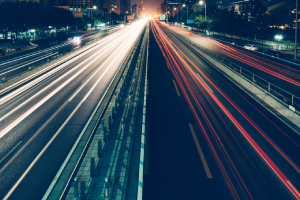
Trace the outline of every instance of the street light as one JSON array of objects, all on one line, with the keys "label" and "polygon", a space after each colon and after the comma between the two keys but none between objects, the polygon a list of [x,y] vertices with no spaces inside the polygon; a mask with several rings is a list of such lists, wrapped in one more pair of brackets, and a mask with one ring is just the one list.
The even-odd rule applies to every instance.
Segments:
[{"label": "street light", "polygon": [[97,6],[93,6],[92,8],[86,8],[90,10],[90,20],[92,24],[92,13],[93,11],[91,10],[96,10],[97,8]]},{"label": "street light", "polygon": [[118,7],[114,5],[109,6],[111,7],[110,18],[110,22],[112,26],[112,21],[111,14],[115,7],[116,8]]},{"label": "street light", "polygon": [[298,0],[296,0],[296,20],[295,35],[295,54],[294,58],[297,59],[297,31],[298,25],[297,24],[298,18],[297,20],[298,8]]},{"label": "street light", "polygon": [[[177,15],[177,25],[178,23],[178,12],[176,13]],[[174,8],[174,10],[177,10],[177,8]]]},{"label": "street light", "polygon": [[205,9],[205,22],[206,20],[206,2],[205,2],[202,0],[198,2],[200,3],[198,4],[203,5],[204,3]]},{"label": "street light", "polygon": [[187,6],[187,21],[188,19],[188,5],[184,4],[183,3],[183,7]]},{"label": "street light", "polygon": [[278,41],[282,39],[283,39],[282,35],[275,35],[275,39],[279,40],[277,41],[280,42]]},{"label": "street light", "polygon": [[128,11],[126,11],[124,18],[124,26],[126,26],[127,19],[126,15],[127,17]]}]

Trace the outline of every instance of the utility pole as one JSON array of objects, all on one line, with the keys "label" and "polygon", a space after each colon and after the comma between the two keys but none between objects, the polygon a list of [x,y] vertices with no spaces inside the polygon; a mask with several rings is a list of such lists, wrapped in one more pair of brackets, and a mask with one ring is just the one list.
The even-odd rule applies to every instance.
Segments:
[{"label": "utility pole", "polygon": [[179,4],[177,14],[177,25],[178,23],[178,18],[179,12],[180,0],[179,0]]},{"label": "utility pole", "polygon": [[298,18],[297,20],[298,8],[298,0],[296,0],[296,20],[295,35],[295,59],[297,59],[297,29],[298,27],[297,22]]}]

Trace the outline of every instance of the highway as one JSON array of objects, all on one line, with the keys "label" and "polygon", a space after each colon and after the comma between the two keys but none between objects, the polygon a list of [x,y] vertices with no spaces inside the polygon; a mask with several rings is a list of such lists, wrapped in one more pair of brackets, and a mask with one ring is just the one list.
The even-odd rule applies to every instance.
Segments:
[{"label": "highway", "polygon": [[[288,92],[300,97],[300,92],[299,88],[300,84],[300,75],[299,64],[294,63],[280,59],[274,58],[268,55],[265,55],[259,52],[245,49],[237,45],[234,45],[224,42],[208,37],[200,35],[194,33],[171,25],[167,25],[168,27],[177,32],[200,44],[208,49],[208,51],[219,56],[221,56],[230,61],[257,75],[262,78],[261,82],[265,82],[264,80],[268,81],[277,86]],[[300,99],[297,99],[297,104],[300,105]],[[290,95],[284,96],[288,99],[290,99]],[[283,93],[287,92],[281,91]]]},{"label": "highway", "polygon": [[92,33],[83,34],[83,38],[81,33],[76,38],[72,37],[65,41],[60,41],[39,43],[38,51],[35,49],[30,51],[25,54],[22,52],[23,55],[15,56],[14,57],[10,56],[0,57],[0,80],[4,78],[8,79],[24,72],[28,70],[29,66],[33,69],[38,66],[47,62],[47,60],[52,60],[58,57],[62,54],[69,52],[74,49],[80,48],[82,46],[89,43],[97,37],[102,36],[109,34],[109,32],[114,31],[119,29],[121,27],[115,27],[104,32]]},{"label": "highway", "polygon": [[[86,46],[80,49],[81,53],[58,66],[52,70],[9,92],[2,96],[0,100],[0,193],[0,199],[41,199],[89,118],[94,109],[99,102],[118,70],[127,54],[145,25],[148,19],[142,19],[111,34],[104,38],[93,43],[92,47]],[[46,53],[37,54],[36,52],[28,59],[38,59]],[[26,58],[16,62],[20,64],[28,61]],[[8,66],[6,61],[3,66]]]},{"label": "highway", "polygon": [[[170,165],[169,155],[165,155],[163,165],[153,158],[151,166],[151,144],[156,141],[150,138],[150,159],[148,185],[152,190],[157,191],[159,199],[173,199],[172,197],[187,195],[191,198],[198,196],[207,199],[219,198],[224,189],[219,183],[212,184],[209,190],[200,182],[205,182],[209,179],[223,180],[232,199],[300,199],[300,185],[299,181],[300,163],[298,156],[300,148],[300,136],[282,122],[225,77],[213,67],[202,59],[194,48],[175,35],[169,29],[178,29],[151,19],[151,29],[170,70],[173,76],[174,83],[173,90],[176,98],[184,98],[189,110],[180,109],[179,101],[167,97],[172,105],[176,104],[176,109],[180,110],[181,117],[171,126],[177,126],[192,114],[194,122],[193,128],[189,127],[190,131],[182,131],[172,132],[174,136],[166,137],[167,131],[160,131],[160,135],[155,144],[161,148],[163,153],[168,152],[173,157],[173,152],[177,152],[178,157],[184,157],[183,165],[178,158],[176,165]],[[200,38],[202,44],[209,46],[213,52],[218,45],[228,49],[228,53],[222,50],[223,54],[229,54],[236,59],[243,58],[240,62],[250,59],[254,62],[264,62],[263,67],[256,68],[256,72],[263,71],[262,75],[267,74],[281,86],[278,80],[281,79],[286,85],[290,84],[296,87],[298,82],[297,69],[292,68],[290,64],[272,60],[266,62],[267,57],[256,53],[225,46],[212,44],[216,42],[211,39],[200,36],[190,36]],[[168,184],[172,185],[172,179],[182,184],[174,190],[173,195],[163,191],[170,191]],[[163,119],[174,118],[171,113],[176,112],[172,110],[169,114],[165,112],[156,123]],[[152,185],[162,176],[166,184]],[[206,173],[207,177],[192,181],[188,181],[200,176]],[[182,140],[176,143],[173,142],[179,133]],[[177,170],[178,176],[167,172],[170,171],[174,172],[176,167],[181,171]],[[197,185],[199,190],[189,190]],[[150,191],[145,188],[145,193],[150,195]],[[183,30],[177,31],[192,35]],[[195,146],[191,153],[191,144]],[[199,146],[203,147],[203,152],[199,150]],[[200,161],[204,167],[198,167]],[[275,73],[283,75],[278,78]],[[203,158],[207,158],[208,166]],[[258,67],[254,63],[252,68]],[[168,79],[172,87],[172,80]],[[159,126],[158,130],[165,130]],[[259,56],[263,59],[254,59]],[[188,144],[187,140],[194,141]],[[206,170],[211,167],[210,173]],[[148,183],[145,178],[145,187]],[[184,193],[187,187],[189,192]],[[151,167],[156,169],[151,172]],[[287,79],[294,81],[290,83]],[[159,143],[164,143],[164,147]],[[186,161],[190,165],[185,165]]]}]

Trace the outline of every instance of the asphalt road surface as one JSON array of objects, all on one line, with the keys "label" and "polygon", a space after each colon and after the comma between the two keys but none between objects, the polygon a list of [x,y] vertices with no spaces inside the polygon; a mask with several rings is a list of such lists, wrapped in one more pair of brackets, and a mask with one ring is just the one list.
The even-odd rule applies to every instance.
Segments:
[{"label": "asphalt road surface", "polygon": [[212,67],[198,56],[194,49],[174,35],[169,31],[168,26],[153,20],[151,24],[151,30],[149,58],[149,95],[147,103],[147,115],[146,119],[149,129],[146,133],[145,171],[144,194],[144,199],[300,199],[299,167],[300,163],[298,157],[300,140],[299,135],[292,130]]},{"label": "asphalt road surface", "polygon": [[[274,91],[279,92],[284,95],[282,96],[286,98],[291,105],[291,95],[287,94],[290,93],[298,97],[299,98],[295,98],[299,108],[300,104],[300,71],[299,69],[300,65],[283,59],[274,58],[268,55],[265,55],[259,52],[245,49],[241,47],[216,40],[212,38],[200,35],[194,33],[171,25],[165,24],[169,28],[178,33],[185,36],[194,41],[207,48],[210,53],[222,57],[231,62],[235,64],[237,70],[239,70],[239,66],[246,70],[253,73],[258,76],[260,76],[256,79],[265,85],[269,82],[279,87],[285,91],[283,91],[273,86]],[[248,76],[252,76],[253,75],[247,72]]]},{"label": "asphalt road surface", "polygon": [[84,45],[89,43],[97,37],[107,35],[111,31],[120,29],[120,27],[115,27],[105,31],[95,31],[91,33],[80,34],[76,34],[75,37],[71,37],[66,41],[59,41],[47,42],[39,43],[39,47],[33,50],[26,52],[24,52],[10,56],[0,57],[0,80],[4,78],[7,79],[27,71],[29,67],[34,68],[38,66],[47,62],[47,60],[52,60],[58,57],[62,54],[69,52],[73,49],[76,49]]},{"label": "asphalt road surface", "polygon": [[94,109],[100,100],[110,82],[122,63],[128,52],[134,43],[147,20],[140,20],[94,43],[98,45],[84,51],[85,47],[81,48],[84,52],[61,65],[34,80],[11,92],[0,99],[0,190],[0,199],[41,199],[70,150]]}]

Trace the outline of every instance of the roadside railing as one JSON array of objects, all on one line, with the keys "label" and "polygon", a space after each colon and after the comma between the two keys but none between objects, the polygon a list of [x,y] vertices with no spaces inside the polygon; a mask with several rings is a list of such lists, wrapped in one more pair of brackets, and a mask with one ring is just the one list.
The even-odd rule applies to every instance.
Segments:
[{"label": "roadside railing", "polygon": [[241,76],[245,79],[254,84],[255,84],[265,91],[265,92],[273,97],[278,100],[285,105],[291,110],[300,114],[299,109],[300,111],[300,98],[297,96],[283,89],[267,80],[266,80],[254,73],[225,58],[224,57],[211,52],[205,47],[188,39],[187,38],[177,34],[177,36],[181,37],[196,47],[228,68]]}]

